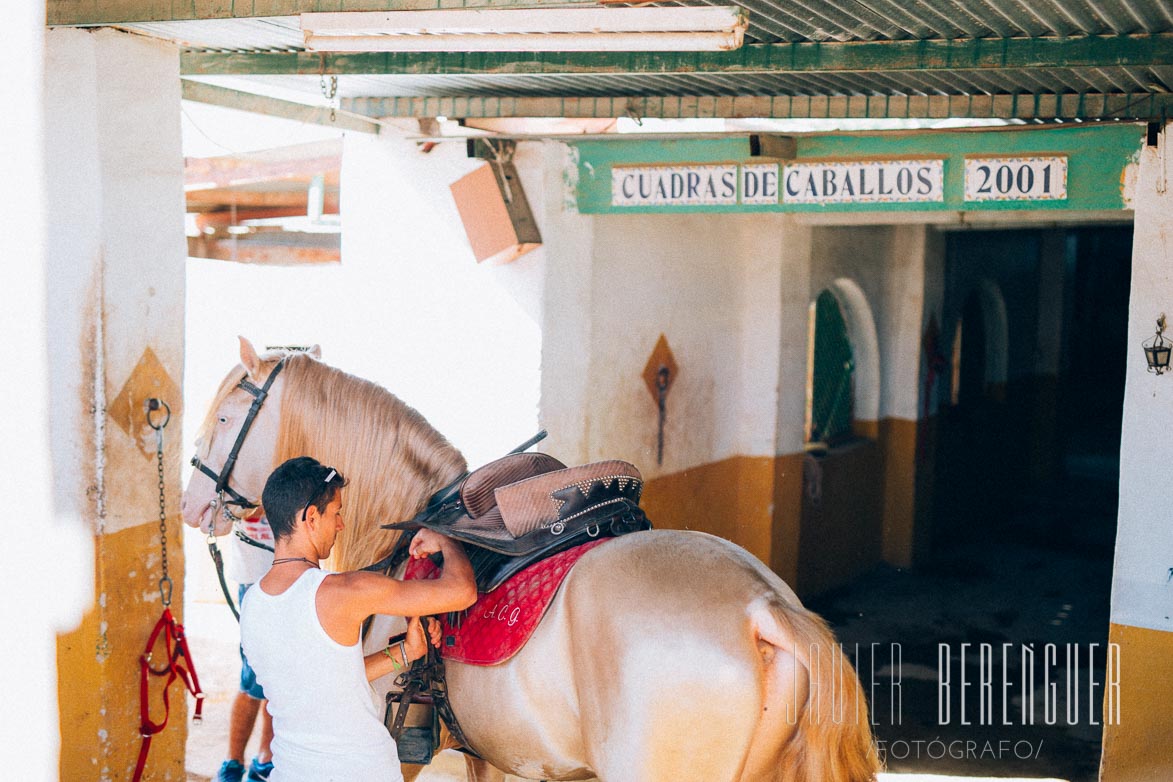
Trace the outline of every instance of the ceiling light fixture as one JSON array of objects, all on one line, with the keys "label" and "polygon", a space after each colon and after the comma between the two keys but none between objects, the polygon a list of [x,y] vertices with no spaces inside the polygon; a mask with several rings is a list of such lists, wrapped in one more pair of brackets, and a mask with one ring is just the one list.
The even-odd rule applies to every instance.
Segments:
[{"label": "ceiling light fixture", "polygon": [[452,9],[419,11],[305,13],[300,16],[307,50],[321,52],[499,51],[504,52],[574,51],[708,51],[740,48],[748,22],[744,9],[732,7],[679,7],[516,9]]}]

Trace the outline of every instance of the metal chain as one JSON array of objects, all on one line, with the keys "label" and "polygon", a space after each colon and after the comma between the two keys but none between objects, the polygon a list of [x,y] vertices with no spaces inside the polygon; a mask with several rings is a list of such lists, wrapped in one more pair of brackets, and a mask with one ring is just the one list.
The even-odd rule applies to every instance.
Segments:
[{"label": "metal chain", "polygon": [[[162,577],[159,582],[161,596],[164,607],[170,607],[173,589],[173,582],[169,575],[169,568],[167,544],[164,468],[164,449],[163,430],[169,422],[171,415],[170,408],[163,400],[152,398],[146,401],[148,425],[156,432],[157,457],[159,520],[162,572]],[[165,409],[166,415],[161,424],[155,424],[150,414],[161,407]]]}]

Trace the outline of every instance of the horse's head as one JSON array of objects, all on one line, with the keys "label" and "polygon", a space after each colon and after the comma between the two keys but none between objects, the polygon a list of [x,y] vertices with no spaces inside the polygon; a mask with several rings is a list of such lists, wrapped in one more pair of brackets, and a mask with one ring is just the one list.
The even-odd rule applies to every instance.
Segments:
[{"label": "horse's head", "polygon": [[277,368],[285,354],[276,353],[259,356],[250,342],[240,337],[240,364],[232,369],[222,382],[202,425],[196,442],[195,469],[184,492],[181,505],[184,522],[191,526],[221,534],[228,532],[234,517],[246,517],[257,512],[264,483],[274,466],[279,426],[283,380]]},{"label": "horse's head", "polygon": [[185,492],[182,505],[185,523],[220,535],[230,531],[233,519],[260,512],[249,507],[258,503],[267,477],[282,460],[307,454],[338,469],[351,482],[347,497],[347,524],[336,544],[333,557],[337,570],[361,567],[387,556],[399,533],[379,528],[381,524],[412,518],[434,492],[466,470],[465,460],[457,450],[419,414],[382,387],[322,363],[316,346],[306,354],[278,352],[258,356],[251,343],[241,338],[241,363],[224,378],[202,427],[195,460],[197,468]]}]

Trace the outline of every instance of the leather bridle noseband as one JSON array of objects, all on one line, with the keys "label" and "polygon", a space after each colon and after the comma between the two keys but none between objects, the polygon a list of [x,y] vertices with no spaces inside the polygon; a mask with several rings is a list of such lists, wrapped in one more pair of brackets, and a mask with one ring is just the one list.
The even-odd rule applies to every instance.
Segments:
[{"label": "leather bridle noseband", "polygon": [[192,456],[191,465],[215,482],[216,497],[212,503],[219,506],[227,517],[239,520],[227,507],[231,505],[239,506],[242,510],[251,510],[259,507],[257,503],[250,501],[227,484],[229,480],[242,446],[251,426],[268,395],[274,381],[284,367],[286,358],[282,358],[275,366],[262,386],[258,387],[249,382],[247,372],[237,386],[248,393],[254,398],[235,441],[219,474],[200,461],[198,456]]}]

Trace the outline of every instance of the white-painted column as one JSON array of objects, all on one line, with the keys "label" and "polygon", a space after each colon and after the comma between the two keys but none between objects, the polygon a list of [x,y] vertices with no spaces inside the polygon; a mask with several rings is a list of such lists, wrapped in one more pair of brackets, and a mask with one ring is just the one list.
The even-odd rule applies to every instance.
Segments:
[{"label": "white-painted column", "polygon": [[773,449],[773,454],[780,456],[803,453],[805,437],[806,388],[809,306],[817,291],[812,290],[813,228],[789,216],[782,224],[779,252],[778,275],[770,292],[779,299],[776,361],[771,362],[777,377],[777,403]]},{"label": "white-painted column", "polygon": [[923,382],[921,375],[922,359],[922,337],[927,319],[925,296],[925,275],[929,228],[925,225],[900,225],[891,227],[892,237],[890,257],[883,280],[883,305],[879,307],[877,327],[881,352],[881,393],[880,418],[896,418],[914,421],[920,419]]},{"label": "white-painted column", "polygon": [[1173,777],[1173,765],[1168,752],[1168,705],[1173,696],[1173,685],[1167,673],[1173,652],[1173,537],[1169,531],[1168,483],[1173,444],[1173,375],[1149,374],[1141,343],[1152,336],[1160,313],[1173,314],[1173,191],[1171,185],[1170,137],[1173,126],[1164,126],[1157,147],[1142,146],[1130,201],[1135,214],[1121,452],[1118,526],[1112,590],[1110,640],[1113,645],[1104,700],[1105,726],[1100,778],[1105,782],[1135,782]]},{"label": "white-painted column", "polygon": [[[96,570],[92,605],[77,630],[58,639],[60,676],[71,684],[71,697],[60,701],[62,726],[70,732],[59,757],[62,778],[130,778],[139,746],[138,658],[162,609],[158,479],[154,433],[147,424],[143,401],[156,396],[170,404],[173,416],[165,431],[165,473],[169,574],[174,581],[172,609],[182,618],[183,558],[178,514],[184,318],[183,160],[180,145],[180,92],[178,48],[171,44],[111,30],[58,29],[46,32],[45,115],[46,189],[50,220],[47,247],[51,443],[55,499],[61,509],[82,519],[94,537]],[[153,742],[148,770],[159,778],[182,776],[187,701],[173,689],[168,730]]]},{"label": "white-painted column", "polygon": [[1173,540],[1167,494],[1173,451],[1173,373],[1157,376],[1148,372],[1141,342],[1153,336],[1157,318],[1163,313],[1173,318],[1173,160],[1169,160],[1170,127],[1160,134],[1160,146],[1140,149],[1139,170],[1132,202],[1135,213],[1124,407],[1123,411],[1119,494],[1120,498],[1111,613],[1113,623],[1173,632]]},{"label": "white-painted column", "polygon": [[34,781],[58,779],[57,633],[74,628],[90,598],[93,577],[91,540],[67,503],[57,502],[50,452],[49,416],[58,414],[50,399],[50,365],[47,347],[45,234],[47,217],[44,190],[42,77],[45,3],[23,2],[0,6],[0,25],[6,31],[0,53],[0,102],[5,108],[4,130],[5,174],[0,180],[0,244],[4,281],[0,289],[0,334],[4,334],[3,358],[6,380],[0,387],[5,413],[0,418],[0,486],[12,509],[0,555],[0,625],[0,689],[9,705],[0,752],[4,778]]}]

